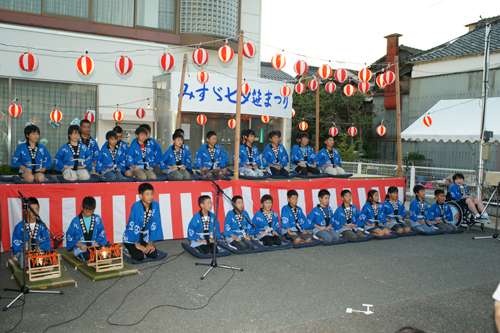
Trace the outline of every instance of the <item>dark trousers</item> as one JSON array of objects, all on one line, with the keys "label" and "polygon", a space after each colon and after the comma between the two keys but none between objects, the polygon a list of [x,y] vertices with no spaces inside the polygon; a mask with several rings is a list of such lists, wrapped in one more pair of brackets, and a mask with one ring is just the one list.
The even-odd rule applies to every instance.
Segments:
[{"label": "dark trousers", "polygon": [[250,241],[243,239],[240,241],[234,241],[230,243],[230,244],[235,246],[238,250],[243,251],[250,251],[254,250],[254,246]]},{"label": "dark trousers", "polygon": [[[139,250],[135,247],[135,243],[123,243],[127,249],[132,259],[138,261],[142,261],[145,257],[145,256],[149,258],[156,259],[158,255],[157,249],[156,249],[152,252],[145,254],[140,250]],[[147,246],[146,242],[142,240],[142,236],[140,240],[140,245]]]},{"label": "dark trousers", "polygon": [[[198,250],[198,251],[204,254],[213,254],[213,243],[208,243],[208,245],[203,244],[195,248]],[[216,252],[214,253],[218,253],[219,252],[217,248],[217,246],[215,250]]]},{"label": "dark trousers", "polygon": [[269,167],[270,170],[272,175],[275,176],[282,176],[289,177],[289,172],[284,168],[286,167],[282,167],[281,170],[275,169],[277,168]]},{"label": "dark trousers", "polygon": [[306,175],[310,172],[312,174],[320,174],[320,170],[316,168],[314,168],[310,166],[303,167],[299,166],[298,165],[295,169],[295,171],[302,175]]},{"label": "dark trousers", "polygon": [[279,237],[275,235],[273,236],[265,235],[267,236],[262,237],[261,240],[264,246],[270,246],[277,245],[277,246],[281,245],[281,241]]}]

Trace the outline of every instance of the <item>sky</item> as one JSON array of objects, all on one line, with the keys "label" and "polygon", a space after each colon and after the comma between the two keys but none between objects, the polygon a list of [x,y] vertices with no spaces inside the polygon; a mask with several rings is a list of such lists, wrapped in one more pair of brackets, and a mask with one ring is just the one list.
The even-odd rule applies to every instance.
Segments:
[{"label": "sky", "polygon": [[[333,0],[262,0],[261,51],[261,61],[270,61],[275,54],[282,53],[287,59],[284,71],[294,75],[293,65],[298,59],[303,59],[310,65],[319,66],[331,60],[330,67],[335,68],[341,67],[355,69],[360,69],[385,55],[387,46],[385,36],[395,33],[403,34],[398,43],[419,49],[426,50],[465,34],[469,31],[464,25],[479,21],[480,15],[484,18],[500,15],[500,0],[482,0],[466,1],[462,0],[378,1],[356,0],[347,1]],[[295,55],[306,55],[307,58]]]}]

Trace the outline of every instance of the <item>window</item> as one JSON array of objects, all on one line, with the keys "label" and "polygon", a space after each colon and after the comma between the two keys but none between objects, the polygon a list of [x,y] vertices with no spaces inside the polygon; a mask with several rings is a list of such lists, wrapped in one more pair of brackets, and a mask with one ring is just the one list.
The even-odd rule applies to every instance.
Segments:
[{"label": "window", "polygon": [[44,0],[44,12],[47,13],[68,16],[76,17],[81,18],[89,18],[89,0]]},{"label": "window", "polygon": [[204,34],[224,37],[229,36],[236,36],[238,33],[239,0],[207,0],[203,1],[193,0],[181,0],[180,19],[180,33]]},{"label": "window", "polygon": [[97,23],[102,23],[106,24],[123,26],[130,27],[134,27],[134,0],[93,0],[93,21]]},{"label": "window", "polygon": [[175,0],[137,0],[137,26],[140,26],[154,28],[165,30],[174,31],[175,27]]},{"label": "window", "polygon": [[42,14],[42,0],[0,0],[0,9],[4,9],[24,12],[38,14]]}]

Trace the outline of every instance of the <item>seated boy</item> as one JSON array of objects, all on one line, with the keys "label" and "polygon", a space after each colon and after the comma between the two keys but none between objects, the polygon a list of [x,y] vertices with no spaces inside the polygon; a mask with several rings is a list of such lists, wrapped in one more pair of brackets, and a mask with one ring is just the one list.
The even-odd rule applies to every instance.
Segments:
[{"label": "seated boy", "polygon": [[263,245],[268,246],[277,245],[281,245],[281,241],[279,237],[280,229],[280,224],[278,214],[272,210],[273,200],[272,196],[268,194],[264,194],[261,199],[261,204],[262,208],[254,215],[252,221],[255,226],[255,233],[257,238]]},{"label": "seated boy", "polygon": [[191,174],[186,170],[191,167],[191,155],[188,150],[184,148],[183,139],[182,134],[178,132],[174,132],[172,137],[173,141],[173,145],[168,148],[162,157],[161,162],[161,169],[167,169],[167,174],[171,177],[177,179],[191,179]]},{"label": "seated boy", "polygon": [[420,231],[427,233],[435,233],[436,231],[433,225],[428,222],[429,210],[427,202],[424,198],[425,198],[425,190],[424,186],[420,185],[414,185],[413,191],[416,197],[411,203],[409,209],[410,213],[410,217],[411,227]]},{"label": "seated boy", "polygon": [[289,241],[295,243],[293,244],[298,244],[302,242],[306,243],[310,243],[312,240],[312,236],[304,231],[304,230],[308,228],[308,221],[301,208],[297,206],[298,198],[298,192],[295,190],[288,190],[287,195],[288,205],[283,206],[281,213],[281,227],[284,232],[284,238]]},{"label": "seated boy", "polygon": [[[183,140],[183,145],[182,147],[185,153],[187,159],[190,161],[192,160],[192,157],[189,146]],[[179,128],[175,130],[174,133],[180,133],[184,140],[184,130],[181,128]],[[187,171],[191,174],[193,174],[192,167],[190,163],[189,165],[185,166],[187,167]]]},{"label": "seated boy", "polygon": [[320,150],[317,156],[318,165],[322,173],[336,175],[341,175],[346,173],[341,167],[341,158],[337,150],[333,148],[334,146],[334,137],[328,134],[325,138],[325,148]]},{"label": "seated boy", "polygon": [[458,201],[464,207],[468,207],[472,214],[475,220],[480,223],[486,223],[490,222],[489,216],[486,211],[482,214],[478,213],[484,211],[484,205],[482,200],[472,197],[468,188],[466,184],[464,184],[464,175],[461,173],[455,173],[452,177],[454,184],[449,187],[449,191],[450,197],[454,200]]},{"label": "seated boy", "polygon": [[92,169],[90,170],[93,175],[95,173],[94,172],[97,160],[100,152],[99,147],[96,140],[90,136],[91,124],[89,120],[83,119],[80,123],[81,132],[81,136],[79,141],[85,144],[91,153],[92,155]]},{"label": "seated boy", "polygon": [[11,167],[19,168],[20,178],[26,182],[45,182],[46,178],[44,174],[45,170],[50,170],[52,167],[52,160],[49,152],[44,145],[39,145],[38,141],[40,134],[40,129],[34,125],[29,125],[24,128],[24,134],[26,139],[26,143],[19,144],[14,153],[11,163]]},{"label": "seated boy", "polygon": [[[117,134],[117,138],[118,140],[116,145],[117,149],[121,150],[125,161],[127,161],[128,147],[127,141],[123,141],[123,129],[119,126],[114,126],[113,131]],[[132,172],[128,166],[125,166],[125,169],[121,171],[125,174],[124,175],[128,177],[133,177]]]},{"label": "seated boy", "polygon": [[286,169],[287,165],[288,167],[289,159],[288,154],[284,146],[279,143],[280,137],[277,131],[271,131],[269,134],[269,139],[271,143],[266,146],[262,154],[262,164],[266,169],[267,172],[272,175],[289,177],[289,173]]},{"label": "seated boy", "polygon": [[338,232],[333,229],[333,218],[334,212],[329,203],[330,199],[330,193],[327,189],[323,189],[318,192],[319,204],[314,208],[310,212],[307,217],[309,224],[314,227],[313,232],[317,238],[326,242],[340,241],[340,236]]},{"label": "seated boy", "polygon": [[135,132],[136,138],[131,144],[128,153],[126,165],[130,167],[133,176],[142,180],[151,179],[157,179],[156,175],[153,171],[155,164],[155,158],[153,149],[153,145],[146,143],[147,137],[147,130],[142,127],[138,127]]},{"label": "seated boy", "polygon": [[[242,175],[252,177],[261,177],[265,174],[258,168],[262,166],[259,150],[253,144],[255,137],[255,132],[250,129],[246,129],[242,131],[241,138],[240,150],[239,155],[239,173]],[[234,158],[234,152],[233,154],[233,160]]]},{"label": "seated boy", "polygon": [[[51,247],[50,235],[44,224],[39,221],[36,216],[39,212],[39,203],[37,199],[33,197],[28,198],[30,206],[36,214],[36,215],[28,208],[27,217],[27,221],[21,220],[15,227],[12,236],[12,244],[13,256],[19,263],[21,268],[24,268],[25,250],[32,251],[36,250],[37,246],[42,251],[49,251]],[[23,245],[24,240],[23,235],[23,228],[25,228],[26,244]]]},{"label": "seated boy", "polygon": [[125,169],[125,157],[122,150],[117,148],[117,142],[118,140],[117,135],[114,131],[110,131],[106,133],[106,138],[107,142],[102,146],[101,150],[97,159],[96,168],[96,172],[99,172],[105,179],[114,180],[120,180],[124,178],[122,173]]},{"label": "seated boy", "polygon": [[206,135],[206,139],[207,143],[201,146],[197,152],[195,156],[195,160],[194,167],[200,169],[201,175],[203,178],[212,179],[224,179],[227,173],[226,164],[224,156],[223,148],[217,144],[217,136],[215,132],[209,131]]},{"label": "seated boy", "polygon": [[72,220],[66,234],[67,251],[72,251],[77,258],[83,261],[87,261],[90,260],[90,254],[87,248],[91,246],[99,247],[107,244],[106,236],[103,222],[100,216],[95,214],[96,201],[94,197],[88,196],[83,199],[80,214]]},{"label": "seated boy", "polygon": [[436,202],[431,205],[429,209],[429,218],[437,229],[442,230],[449,232],[456,231],[458,229],[456,225],[452,224],[453,220],[453,217],[451,209],[447,203],[445,203],[446,198],[443,190],[437,188],[434,192]]},{"label": "seated boy", "polygon": [[357,207],[351,204],[351,192],[346,189],[341,192],[341,196],[343,203],[336,210],[334,214],[334,221],[335,225],[334,228],[339,232],[342,237],[350,239],[361,239],[365,238],[363,232],[358,229],[357,223],[360,222],[360,213]]},{"label": "seated boy", "polygon": [[161,159],[163,154],[160,146],[155,139],[150,137],[151,135],[151,126],[147,124],[141,124],[140,127],[142,127],[146,129],[147,133],[147,138],[145,141],[146,144],[151,146],[151,148],[153,152],[155,165],[153,169],[153,172],[157,175],[162,175],[163,173],[162,169],[161,168]]},{"label": "seated boy", "polygon": [[69,142],[61,147],[54,158],[55,171],[62,171],[62,175],[64,179],[72,181],[79,180],[88,180],[90,177],[89,171],[92,171],[92,154],[86,145],[79,141],[80,137],[80,127],[77,125],[71,125],[68,129],[68,134]]},{"label": "seated boy", "polygon": [[243,209],[244,205],[242,196],[233,196],[232,201],[238,210],[233,209],[227,213],[224,224],[224,234],[227,244],[236,248],[241,251],[250,251],[254,250],[254,246],[251,242],[250,236],[252,228],[249,222],[250,219],[248,213]]},{"label": "seated boy", "polygon": [[[214,238],[213,233],[214,223],[220,224],[214,213],[211,212],[212,206],[212,201],[209,195],[201,195],[198,200],[198,204],[201,210],[193,216],[188,226],[188,238],[191,242],[190,246],[192,247],[202,254],[213,254],[214,250]],[[217,239],[221,238],[220,230],[217,227]],[[218,253],[218,248],[215,246],[215,253]]]},{"label": "seated boy", "polygon": [[293,146],[290,153],[290,158],[292,166],[296,172],[302,175],[320,174],[320,170],[315,166],[317,165],[316,156],[312,148],[308,146],[309,138],[308,134],[305,132],[301,132],[296,135],[296,139],[298,144]]},{"label": "seated boy", "polygon": [[163,239],[163,236],[161,220],[159,203],[153,200],[154,196],[154,189],[152,185],[148,183],[142,183],[138,188],[140,200],[133,204],[131,210],[123,237],[123,243],[128,251],[131,258],[138,261],[142,261],[145,257],[155,259],[157,258],[158,254],[153,242]]}]

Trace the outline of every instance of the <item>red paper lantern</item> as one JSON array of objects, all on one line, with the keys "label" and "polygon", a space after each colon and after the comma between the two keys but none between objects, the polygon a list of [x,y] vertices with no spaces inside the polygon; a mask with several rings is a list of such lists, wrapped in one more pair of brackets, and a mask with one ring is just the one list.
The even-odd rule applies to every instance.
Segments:
[{"label": "red paper lantern", "polygon": [[354,94],[355,90],[355,89],[351,84],[347,84],[349,85],[344,86],[343,91],[346,96],[352,96]]},{"label": "red paper lantern", "polygon": [[332,74],[332,68],[328,65],[325,64],[320,67],[319,67],[317,72],[320,77],[325,80],[329,78]]},{"label": "red paper lantern", "polygon": [[330,81],[331,82],[328,82],[325,86],[326,91],[331,94],[332,93],[336,90],[336,86],[335,83]]},{"label": "red paper lantern", "polygon": [[276,54],[278,55],[273,56],[271,60],[271,63],[273,67],[277,70],[279,70],[283,69],[286,63],[286,61],[285,57],[280,54]]},{"label": "red paper lantern", "polygon": [[382,136],[386,134],[387,130],[385,126],[381,125],[377,127],[376,131],[379,136]]},{"label": "red paper lantern", "polygon": [[208,81],[209,77],[209,74],[207,72],[203,71],[202,71],[197,74],[197,79],[200,83],[204,84]]},{"label": "red paper lantern", "polygon": [[120,122],[124,119],[124,115],[122,111],[118,110],[113,113],[113,118],[116,122]]},{"label": "red paper lantern", "polygon": [[376,80],[377,85],[381,88],[384,88],[386,86],[386,82],[384,80],[384,75],[382,74],[378,76]]},{"label": "red paper lantern", "polygon": [[225,45],[221,47],[218,52],[218,56],[221,61],[225,63],[227,63],[231,61],[234,55],[234,52],[232,48],[227,45]]},{"label": "red paper lantern", "polygon": [[335,137],[338,133],[338,129],[335,127],[331,127],[329,130],[329,134]]},{"label": "red paper lantern", "polygon": [[159,65],[163,70],[164,71],[169,71],[174,66],[175,60],[173,56],[169,53],[165,53],[161,56],[160,56],[158,61]]},{"label": "red paper lantern", "polygon": [[10,115],[11,116],[15,118],[19,117],[20,116],[22,112],[22,108],[19,105],[15,104],[11,104],[13,105],[9,106],[8,111]]},{"label": "red paper lantern", "polygon": [[294,117],[296,113],[295,111],[296,110],[292,108],[292,117]]},{"label": "red paper lantern", "polygon": [[267,124],[271,119],[271,117],[269,116],[264,116],[260,117],[260,120],[265,124]]},{"label": "red paper lantern", "polygon": [[126,56],[122,56],[116,60],[115,63],[115,67],[118,72],[122,75],[127,75],[132,69],[133,65],[131,60]]},{"label": "red paper lantern", "polygon": [[353,137],[357,134],[357,128],[353,126],[351,126],[348,130],[348,134]]},{"label": "red paper lantern", "polygon": [[305,86],[304,84],[299,82],[299,83],[295,85],[295,90],[298,94],[302,94],[305,90]]},{"label": "red paper lantern", "polygon": [[62,112],[58,110],[53,110],[50,114],[50,118],[53,122],[58,123],[62,120],[63,116]]},{"label": "red paper lantern", "polygon": [[425,126],[430,127],[432,124],[432,118],[430,116],[426,116],[423,118],[423,122]]},{"label": "red paper lantern", "polygon": [[309,89],[313,91],[317,89],[318,87],[318,82],[316,80],[312,80],[310,81],[309,81],[308,85]]},{"label": "red paper lantern", "polygon": [[197,121],[199,125],[204,125],[207,121],[207,117],[205,115],[201,114],[197,117]]},{"label": "red paper lantern", "polygon": [[243,45],[243,55],[248,58],[251,58],[255,56],[256,52],[256,48],[254,44],[250,42],[245,42]]},{"label": "red paper lantern", "polygon": [[297,74],[298,75],[302,75],[306,73],[308,69],[308,67],[307,63],[303,60],[298,60],[294,65],[293,69]]},{"label": "red paper lantern", "polygon": [[370,70],[366,68],[363,68],[358,74],[358,76],[362,83],[363,82],[368,82],[371,78],[372,74]]},{"label": "red paper lantern", "polygon": [[242,95],[246,95],[250,93],[251,89],[250,85],[247,83],[243,83],[241,87],[241,93]]},{"label": "red paper lantern", "polygon": [[207,63],[208,59],[208,52],[204,49],[202,48],[198,48],[193,52],[192,57],[193,60],[198,66],[202,66]]},{"label": "red paper lantern", "polygon": [[228,127],[232,129],[234,129],[236,126],[236,120],[234,119],[230,119],[228,122]]},{"label": "red paper lantern", "polygon": [[143,108],[139,108],[136,110],[136,114],[139,119],[143,119],[145,116],[145,110]]},{"label": "red paper lantern", "polygon": [[288,97],[291,93],[291,88],[286,85],[284,85],[280,90],[281,95],[284,97]]},{"label": "red paper lantern", "polygon": [[84,119],[89,121],[92,124],[95,120],[95,115],[91,112],[87,112],[84,117]]},{"label": "red paper lantern", "polygon": [[387,72],[383,74],[384,81],[388,84],[390,85],[391,84],[394,82],[396,77],[395,76],[394,72],[391,71],[387,71]]},{"label": "red paper lantern", "polygon": [[337,81],[341,83],[345,81],[347,78],[348,77],[347,73],[348,72],[344,69],[341,68],[336,70],[334,76]]},{"label": "red paper lantern", "polygon": [[19,61],[20,68],[24,71],[29,71],[27,72],[35,71],[37,70],[39,65],[39,60],[34,54],[27,52],[20,56]]},{"label": "red paper lantern", "polygon": [[368,90],[369,92],[370,87],[369,83],[365,82],[361,82],[358,84],[358,88],[361,92],[366,93]]},{"label": "red paper lantern", "polygon": [[307,130],[308,126],[307,122],[303,121],[299,124],[299,128],[302,132],[303,131]]},{"label": "red paper lantern", "polygon": [[88,52],[86,52],[86,55],[81,56],[77,61],[77,69],[81,74],[85,76],[89,75],[93,72],[95,65],[94,66],[94,61],[88,55],[87,57]]}]

